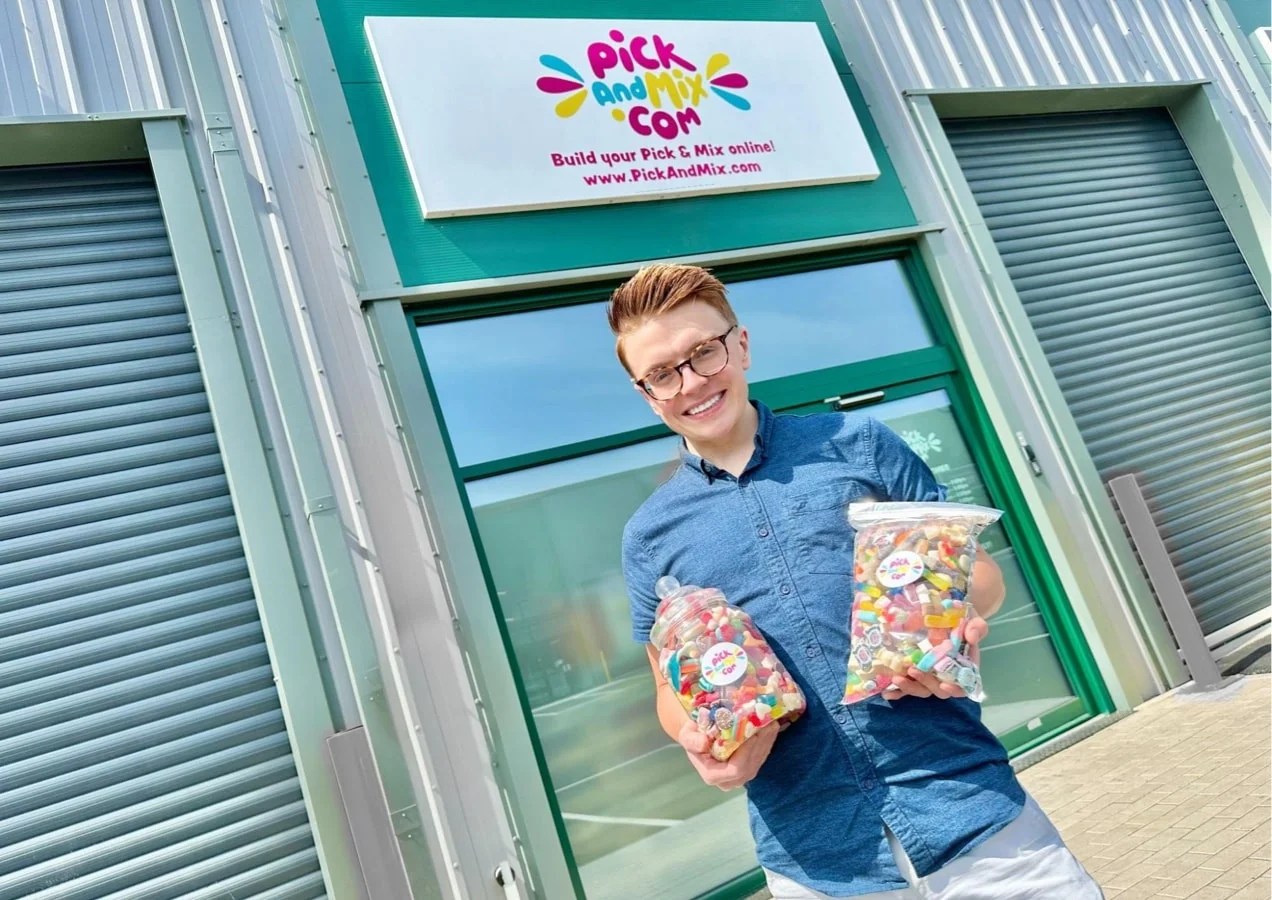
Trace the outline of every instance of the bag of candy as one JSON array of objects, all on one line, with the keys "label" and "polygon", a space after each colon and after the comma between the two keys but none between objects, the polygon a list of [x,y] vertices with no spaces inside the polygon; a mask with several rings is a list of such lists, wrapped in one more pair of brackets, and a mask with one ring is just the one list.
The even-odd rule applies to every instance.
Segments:
[{"label": "bag of candy", "polygon": [[964,627],[975,612],[967,598],[980,532],[1001,517],[1001,510],[956,503],[860,503],[849,505],[848,522],[857,530],[854,545],[854,598],[851,617],[851,646],[843,704],[853,704],[885,691],[894,678],[914,667],[962,688],[969,698],[982,702],[984,694],[978,666],[964,651]]},{"label": "bag of candy", "polygon": [[649,640],[659,651],[659,667],[692,720],[712,741],[711,756],[723,762],[760,728],[774,721],[793,721],[805,709],[805,698],[746,612],[728,603],[719,589],[680,585],[676,579],[665,575],[654,588],[660,598]]}]

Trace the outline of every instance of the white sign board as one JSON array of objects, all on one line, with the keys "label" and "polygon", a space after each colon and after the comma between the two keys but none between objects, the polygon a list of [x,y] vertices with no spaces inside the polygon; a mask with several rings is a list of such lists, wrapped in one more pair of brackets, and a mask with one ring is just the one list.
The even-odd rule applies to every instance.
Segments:
[{"label": "white sign board", "polygon": [[758,22],[549,19],[367,17],[365,26],[398,134],[426,218],[607,203],[711,193],[876,179],[880,172],[816,25],[806,22]]}]

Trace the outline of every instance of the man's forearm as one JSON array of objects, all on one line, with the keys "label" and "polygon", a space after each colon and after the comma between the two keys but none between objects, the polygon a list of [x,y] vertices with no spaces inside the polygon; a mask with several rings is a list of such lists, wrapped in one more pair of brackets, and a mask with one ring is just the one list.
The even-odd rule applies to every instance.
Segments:
[{"label": "man's forearm", "polygon": [[973,606],[982,617],[988,618],[1000,609],[1005,597],[1005,584],[1001,569],[983,548],[978,549],[971,577],[971,589],[969,598]]},{"label": "man's forearm", "polygon": [[673,740],[677,740],[681,730],[688,719],[686,711],[667,684],[663,682],[657,689],[656,704],[657,717],[662,728]]},{"label": "man's forearm", "polygon": [[673,740],[677,740],[681,730],[688,719],[688,715],[658,665],[658,655],[651,645],[646,647],[655,685],[656,715],[662,728]]}]

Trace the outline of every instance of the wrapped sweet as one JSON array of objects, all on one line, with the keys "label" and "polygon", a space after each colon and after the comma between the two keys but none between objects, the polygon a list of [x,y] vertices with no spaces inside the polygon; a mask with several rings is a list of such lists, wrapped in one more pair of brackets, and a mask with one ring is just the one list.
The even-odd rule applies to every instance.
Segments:
[{"label": "wrapped sweet", "polygon": [[722,762],[759,729],[775,721],[793,721],[805,708],[804,696],[745,611],[730,604],[718,589],[682,585],[669,576],[659,579],[654,591],[660,598],[649,640],[659,651],[659,667],[692,720],[712,740],[710,754]]},{"label": "wrapped sweet", "polygon": [[999,510],[972,505],[945,503],[863,503],[850,505],[847,518],[856,531],[854,546],[854,598],[851,617],[851,646],[843,704],[853,704],[884,692],[896,677],[904,677],[912,666],[962,688],[968,697],[981,702],[984,696],[979,667],[964,651],[964,629],[975,612],[968,599],[979,534],[1003,514]]}]

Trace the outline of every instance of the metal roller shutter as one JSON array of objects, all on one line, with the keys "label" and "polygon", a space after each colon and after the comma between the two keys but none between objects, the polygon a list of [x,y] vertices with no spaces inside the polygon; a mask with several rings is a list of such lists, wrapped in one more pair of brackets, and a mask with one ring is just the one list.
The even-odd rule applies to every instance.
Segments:
[{"label": "metal roller shutter", "polygon": [[296,773],[152,176],[144,164],[0,170],[0,899],[275,897],[296,900],[324,896],[323,882]]},{"label": "metal roller shutter", "polygon": [[1267,621],[1272,592],[1266,575],[1272,541],[1272,491],[1269,310],[1178,131],[1165,110],[948,121],[947,134],[1070,409],[1104,481],[1125,472],[1137,475],[1203,630],[1211,636]]}]

